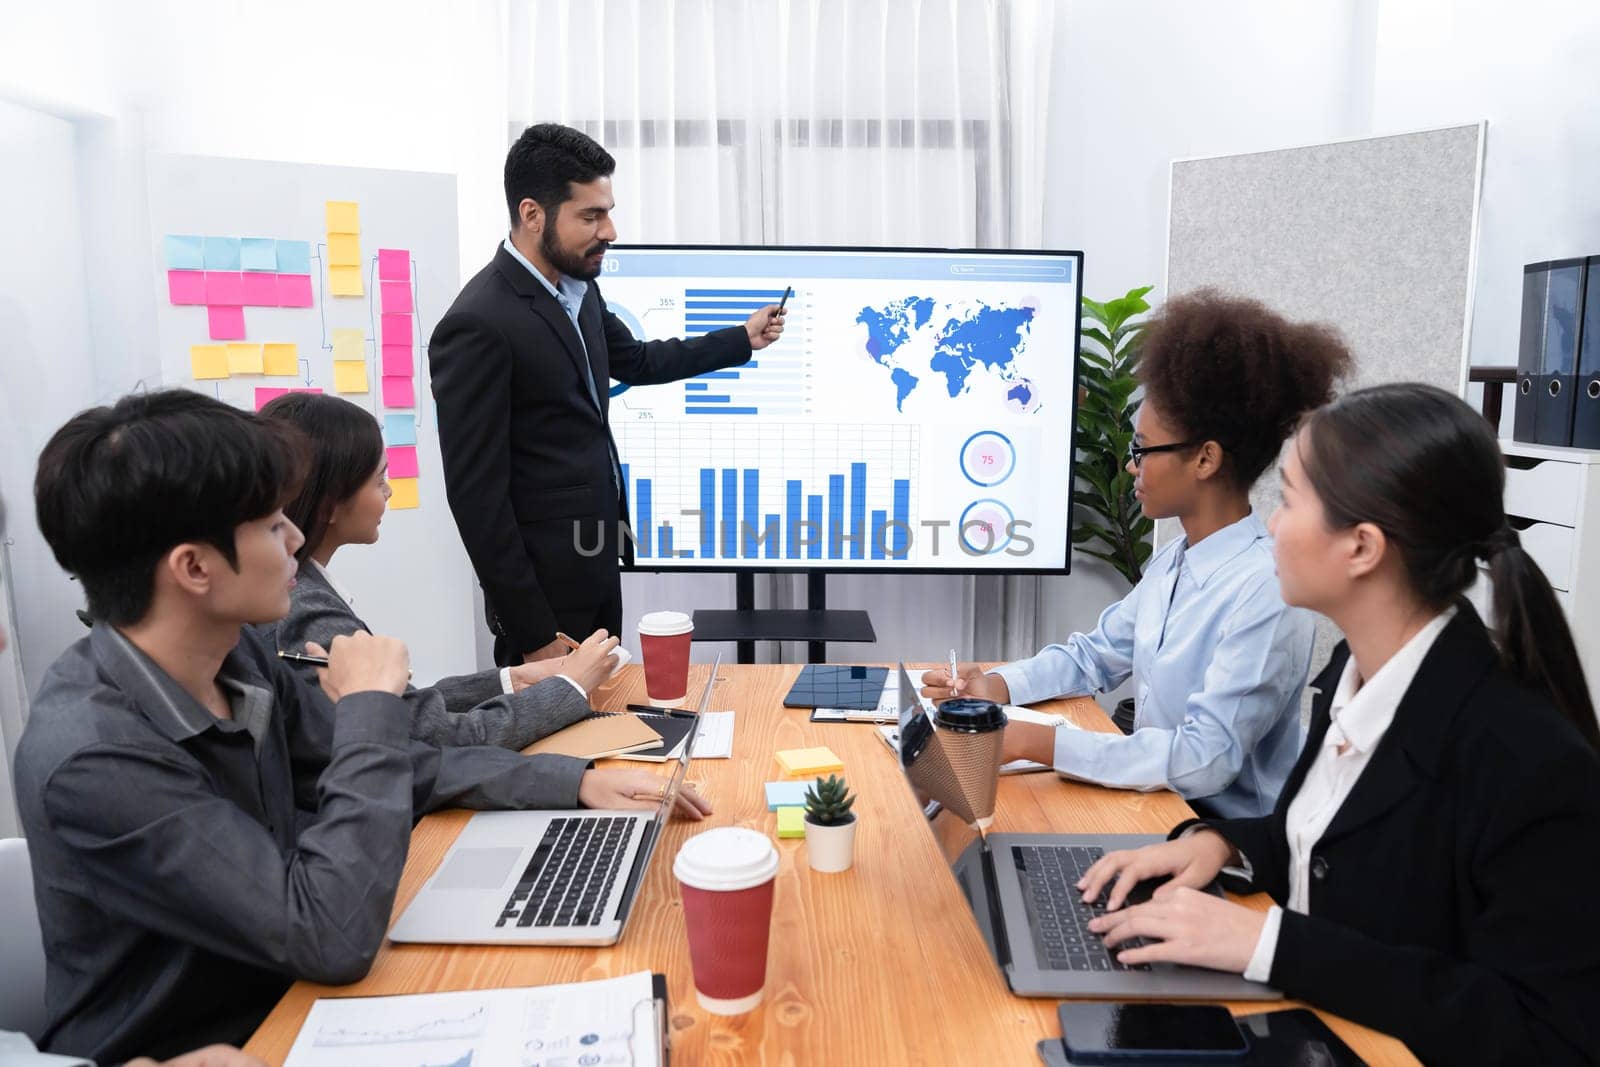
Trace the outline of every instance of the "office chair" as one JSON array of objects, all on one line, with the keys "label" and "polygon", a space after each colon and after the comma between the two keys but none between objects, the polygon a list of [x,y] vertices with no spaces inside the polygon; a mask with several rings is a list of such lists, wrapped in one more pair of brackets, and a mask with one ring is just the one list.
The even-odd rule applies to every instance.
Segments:
[{"label": "office chair", "polygon": [[0,839],[0,900],[5,902],[7,913],[0,917],[0,1030],[20,1031],[36,1041],[45,1027],[45,961],[26,841],[21,838]]}]

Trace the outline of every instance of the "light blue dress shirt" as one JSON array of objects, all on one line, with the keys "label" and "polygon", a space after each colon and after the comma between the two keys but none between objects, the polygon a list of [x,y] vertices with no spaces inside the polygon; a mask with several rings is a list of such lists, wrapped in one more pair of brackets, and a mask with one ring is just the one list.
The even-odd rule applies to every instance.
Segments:
[{"label": "light blue dress shirt", "polygon": [[1190,546],[1183,538],[1157,552],[1138,585],[1122,600],[1104,610],[1093,633],[1078,633],[1030,658],[997,668],[1015,703],[1109,691],[1135,678],[1135,731],[1129,735],[1058,729],[1053,764],[1064,775],[1113,787],[1146,790],[1170,788],[1190,800],[1201,798],[1219,818],[1269,814],[1303,744],[1299,703],[1309,672],[1314,630],[1310,613],[1283,604],[1268,533],[1254,513]]}]

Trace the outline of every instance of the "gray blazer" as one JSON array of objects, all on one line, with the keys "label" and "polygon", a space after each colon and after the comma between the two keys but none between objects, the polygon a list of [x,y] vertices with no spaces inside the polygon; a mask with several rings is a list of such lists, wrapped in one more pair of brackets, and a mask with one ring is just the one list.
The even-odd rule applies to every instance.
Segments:
[{"label": "gray blazer", "polygon": [[[592,709],[572,684],[560,678],[551,678],[507,696],[502,690],[497,669],[468,675],[443,678],[427,689],[408,686],[403,698],[412,711],[411,737],[439,746],[488,745],[519,749],[580,719]],[[370,630],[316,566],[301,564],[292,593],[289,614],[275,624],[259,628],[268,645],[283,651],[302,652],[308,640],[327,648],[334,637]],[[312,685],[317,684],[315,667],[301,665],[297,668]]]}]

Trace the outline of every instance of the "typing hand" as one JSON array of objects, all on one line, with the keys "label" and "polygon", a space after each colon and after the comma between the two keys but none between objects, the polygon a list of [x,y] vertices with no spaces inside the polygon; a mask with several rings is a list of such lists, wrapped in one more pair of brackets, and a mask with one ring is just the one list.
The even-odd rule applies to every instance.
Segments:
[{"label": "typing hand", "polygon": [[1169,876],[1171,880],[1156,890],[1154,899],[1162,899],[1182,888],[1199,888],[1209,884],[1233,856],[1234,849],[1221,835],[1209,830],[1201,830],[1177,839],[1136,849],[1111,852],[1092,865],[1075,887],[1083,891],[1083,900],[1091,902],[1099,898],[1102,889],[1111,887],[1105,903],[1108,914],[1119,909],[1133,887],[1144,880]]},{"label": "typing hand", "polygon": [[786,311],[780,310],[778,304],[770,304],[754,312],[747,320],[745,325],[752,351],[758,351],[770,345],[780,337],[783,331]]},{"label": "typing hand", "polygon": [[1102,935],[1109,949],[1135,936],[1152,942],[1117,953],[1118,961],[1130,965],[1154,962],[1182,963],[1242,974],[1249,965],[1267,915],[1190,887],[1183,886],[1164,894],[1159,890],[1150,902],[1096,917],[1088,926],[1091,931]]},{"label": "typing hand", "polygon": [[[579,802],[584,808],[607,810],[650,809],[660,804],[670,779],[646,770],[621,769],[591,769],[581,776],[578,797]],[[675,805],[676,814],[697,821],[711,813],[711,807],[687,781],[678,792]]]},{"label": "typing hand", "polygon": [[409,679],[409,653],[404,643],[394,638],[378,636],[360,630],[354,634],[336,636],[326,652],[316,643],[307,642],[307,654],[329,658],[329,666],[318,670],[319,681],[325,694],[335,703],[344,696],[357,692],[380,691],[398,695],[404,693]]},{"label": "typing hand", "polygon": [[1000,675],[986,674],[977,664],[958,665],[958,675],[952,684],[949,668],[936,668],[924,673],[921,695],[935,701],[940,701],[961,697],[983,699],[1002,704],[1010,703],[1009,687]]},{"label": "typing hand", "polygon": [[158,1064],[148,1057],[140,1057],[129,1061],[124,1067],[267,1067],[265,1062],[234,1047],[225,1045],[213,1045],[181,1055]]}]

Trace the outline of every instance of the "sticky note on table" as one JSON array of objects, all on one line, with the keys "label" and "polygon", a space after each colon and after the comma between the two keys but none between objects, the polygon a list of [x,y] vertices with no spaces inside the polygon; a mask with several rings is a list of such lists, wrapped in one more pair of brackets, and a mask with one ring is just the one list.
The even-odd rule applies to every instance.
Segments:
[{"label": "sticky note on table", "polygon": [[419,473],[417,451],[415,446],[387,447],[387,478],[416,478]]},{"label": "sticky note on table", "polygon": [[412,290],[409,282],[395,281],[380,281],[381,311],[388,313],[404,313],[409,314],[413,311]]},{"label": "sticky note on table", "polygon": [[415,393],[412,378],[386,375],[382,377],[382,397],[384,406],[392,408],[415,408]]},{"label": "sticky note on table", "polygon": [[382,342],[384,346],[399,345],[410,347],[413,342],[413,322],[411,314],[386,314],[381,315]]},{"label": "sticky note on table", "polygon": [[278,307],[313,307],[313,292],[309,274],[279,274],[277,287]]},{"label": "sticky note on table", "polygon": [[165,235],[164,242],[166,265],[169,270],[199,270],[204,268],[203,237],[196,235]]},{"label": "sticky note on table", "polygon": [[777,837],[782,838],[803,838],[805,834],[805,811],[803,807],[785,806],[777,809]]},{"label": "sticky note on table", "polygon": [[227,347],[223,345],[194,345],[190,347],[192,376],[198,380],[226,379],[230,376],[227,355]]},{"label": "sticky note on table", "polygon": [[392,510],[415,509],[419,507],[419,491],[417,478],[395,478],[389,480],[392,495],[388,502],[388,508]]},{"label": "sticky note on table", "polygon": [[774,811],[786,806],[804,806],[806,791],[815,784],[815,779],[774,781],[764,783],[768,811]]},{"label": "sticky note on table", "polygon": [[383,417],[383,435],[386,446],[392,447],[415,445],[417,440],[416,428],[414,417],[409,414],[391,414]]},{"label": "sticky note on table", "polygon": [[409,281],[411,277],[409,251],[400,249],[378,249],[379,280],[388,281]]},{"label": "sticky note on table", "polygon": [[361,260],[359,235],[353,234],[329,233],[327,243],[329,265],[333,267],[359,267]]},{"label": "sticky note on table", "polygon": [[799,775],[814,776],[822,773],[843,770],[842,761],[825,745],[810,748],[785,750],[776,753],[776,759],[786,774],[793,776]]},{"label": "sticky note on table", "polygon": [[256,343],[232,343],[227,345],[227,358],[230,374],[262,374],[264,370],[264,362],[263,345]]},{"label": "sticky note on table", "polygon": [[411,345],[385,344],[382,348],[382,374],[394,376],[413,376],[412,349]]},{"label": "sticky note on table", "polygon": [[362,330],[358,328],[334,328],[332,332],[333,359],[337,361],[348,360],[365,360],[365,338]]},{"label": "sticky note on table", "polygon": [[246,334],[242,306],[208,306],[208,315],[209,337],[213,340],[242,340]]},{"label": "sticky note on table", "polygon": [[306,241],[277,240],[275,256],[277,264],[276,268],[280,273],[299,274],[309,274],[311,269],[310,264],[310,243]]},{"label": "sticky note on table", "polygon": [[271,238],[242,238],[241,243],[241,268],[246,271],[275,272],[279,271],[276,249],[277,241]]},{"label": "sticky note on table", "polygon": [[197,270],[168,270],[169,301],[175,305],[205,305],[206,299],[205,272]]},{"label": "sticky note on table", "polygon": [[365,360],[350,361],[336,360],[334,364],[334,388],[336,393],[367,393],[370,389]]},{"label": "sticky note on table", "polygon": [[329,292],[335,296],[353,296],[357,297],[365,295],[359,266],[329,266]]},{"label": "sticky note on table", "polygon": [[330,234],[360,234],[358,202],[325,201],[326,232]]},{"label": "sticky note on table", "polygon": [[207,305],[224,305],[241,306],[244,302],[243,274],[236,271],[207,271],[205,275],[206,301]]},{"label": "sticky note on table", "polygon": [[268,343],[263,346],[263,374],[270,376],[296,376],[299,372],[299,357],[296,343]]},{"label": "sticky note on table", "polygon": [[278,276],[274,273],[266,273],[246,271],[242,275],[242,302],[245,306],[262,307],[278,307]]},{"label": "sticky note on table", "polygon": [[241,243],[239,238],[217,237],[206,236],[203,240],[203,256],[204,266],[206,270],[236,271],[240,270],[241,256]]}]

